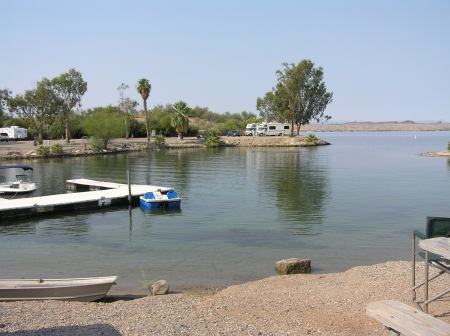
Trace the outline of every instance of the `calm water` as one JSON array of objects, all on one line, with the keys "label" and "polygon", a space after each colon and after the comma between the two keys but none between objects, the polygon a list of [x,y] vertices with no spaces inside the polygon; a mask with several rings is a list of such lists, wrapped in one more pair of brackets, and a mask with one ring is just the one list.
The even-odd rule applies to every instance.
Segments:
[{"label": "calm water", "polygon": [[409,259],[410,234],[413,229],[423,229],[426,215],[450,217],[450,161],[444,158],[428,158],[417,156],[420,152],[444,150],[450,137],[450,132],[425,132],[421,133],[320,133],[320,137],[329,141],[333,145],[314,148],[274,149],[250,149],[228,148],[213,150],[180,150],[102,157],[33,161],[34,177],[40,188],[36,195],[65,192],[65,179],[85,177],[92,179],[126,182],[126,168],[130,169],[134,183],[151,184],[174,187],[183,195],[182,211],[145,214],[138,208],[133,208],[131,219],[127,209],[122,208],[99,212],[60,215],[48,218],[19,221],[0,226],[0,277],[71,277],[119,275],[117,290],[140,290],[141,271],[146,272],[149,279],[165,278],[174,286],[222,286],[272,275],[274,261],[289,257],[310,257],[316,272],[328,272],[344,270],[356,265],[371,264],[388,260]]}]

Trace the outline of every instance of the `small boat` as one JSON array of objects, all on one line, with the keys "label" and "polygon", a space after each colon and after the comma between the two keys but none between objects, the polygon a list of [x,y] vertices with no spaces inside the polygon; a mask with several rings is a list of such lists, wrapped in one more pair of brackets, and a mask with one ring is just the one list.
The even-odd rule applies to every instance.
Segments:
[{"label": "small boat", "polygon": [[[36,190],[37,188],[35,183],[29,181],[30,176],[26,174],[17,174],[16,177],[16,181],[7,181],[6,177],[0,174],[0,194],[21,194],[30,193]],[[8,166],[0,166],[0,170],[7,169],[21,169],[25,172],[29,170],[32,172],[33,168],[29,166],[23,165],[10,165]]]},{"label": "small boat", "polygon": [[87,302],[97,300],[104,297],[115,282],[117,278],[116,276],[110,276],[106,277],[81,278],[65,279],[0,279],[0,301],[42,300],[51,300],[80,301]]},{"label": "small boat", "polygon": [[142,196],[140,196],[140,206],[144,209],[167,208],[177,209],[181,207],[180,206],[182,198],[178,196],[177,192],[172,189],[163,190],[159,189],[156,191],[146,193]]}]

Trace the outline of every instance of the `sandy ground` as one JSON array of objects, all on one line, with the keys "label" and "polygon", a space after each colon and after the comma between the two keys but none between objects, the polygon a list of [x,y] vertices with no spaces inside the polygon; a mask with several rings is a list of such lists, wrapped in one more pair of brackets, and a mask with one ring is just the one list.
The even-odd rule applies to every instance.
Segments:
[{"label": "sandy ground", "polygon": [[[365,316],[366,303],[385,299],[401,301],[410,305],[411,262],[388,262],[379,265],[357,267],[342,273],[311,275],[276,276],[227,288],[211,295],[203,296],[184,294],[173,294],[110,302],[88,303],[66,302],[16,302],[0,303],[0,335],[7,335],[343,335],[389,335],[380,323]],[[450,295],[440,301],[430,305],[430,313],[445,321],[450,321]],[[431,295],[450,285],[449,278],[442,278],[431,285]],[[423,264],[417,266],[418,274],[423,274]]]}]

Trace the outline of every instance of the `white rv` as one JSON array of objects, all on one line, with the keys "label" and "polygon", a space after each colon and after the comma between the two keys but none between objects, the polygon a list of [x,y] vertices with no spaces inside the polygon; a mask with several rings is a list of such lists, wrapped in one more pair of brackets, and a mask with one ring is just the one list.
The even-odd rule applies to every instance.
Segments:
[{"label": "white rv", "polygon": [[13,140],[26,139],[27,137],[27,129],[18,127],[19,126],[9,126],[11,127],[6,127],[0,128],[0,135],[1,133],[3,137],[7,135],[9,140]]},{"label": "white rv", "polygon": [[290,135],[291,133],[291,128],[290,124],[286,123],[282,123],[271,122],[267,123],[262,123],[257,125],[256,135],[261,136],[275,136]]},{"label": "white rv", "polygon": [[274,136],[291,135],[291,125],[287,123],[267,122],[256,124],[255,123],[251,124],[247,124],[245,134],[247,136],[256,136],[254,135],[263,136]]},{"label": "white rv", "polygon": [[250,123],[252,124],[247,124],[246,127],[244,135],[247,136],[252,136],[256,135],[256,130],[257,124],[255,123]]}]

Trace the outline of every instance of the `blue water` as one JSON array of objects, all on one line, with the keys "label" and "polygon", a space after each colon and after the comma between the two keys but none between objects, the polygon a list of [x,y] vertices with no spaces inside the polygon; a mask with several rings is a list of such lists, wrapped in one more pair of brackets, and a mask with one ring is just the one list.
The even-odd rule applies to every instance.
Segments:
[{"label": "blue water", "polygon": [[126,168],[130,168],[133,183],[150,184],[174,187],[184,198],[181,211],[145,214],[140,208],[132,209],[130,218],[128,209],[118,208],[100,212],[69,213],[45,218],[14,222],[0,226],[1,277],[70,277],[119,275],[117,290],[140,291],[143,271],[149,279],[164,278],[175,287],[222,286],[262,278],[273,274],[274,261],[290,257],[311,258],[315,272],[341,271],[355,266],[410,258],[410,235],[413,229],[424,229],[425,216],[450,216],[450,161],[445,158],[420,157],[417,153],[445,150],[450,136],[450,132],[378,132],[374,133],[317,133],[333,145],[310,148],[238,148],[175,150],[125,155],[33,161],[25,162],[35,167],[34,178],[39,186],[38,195],[65,192],[65,179],[85,177],[92,179],[126,182]]}]

